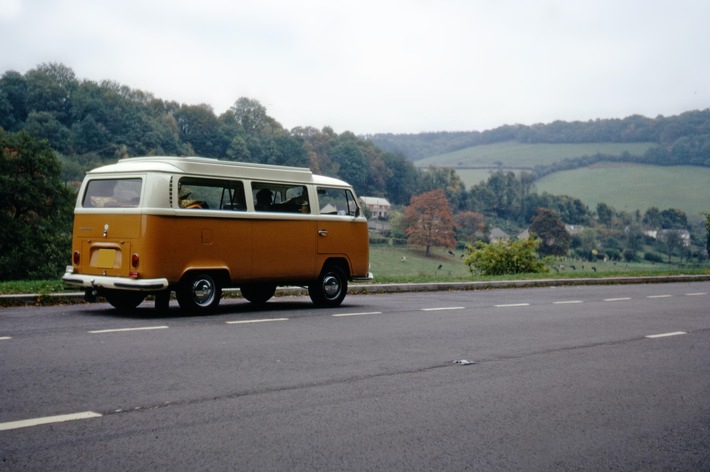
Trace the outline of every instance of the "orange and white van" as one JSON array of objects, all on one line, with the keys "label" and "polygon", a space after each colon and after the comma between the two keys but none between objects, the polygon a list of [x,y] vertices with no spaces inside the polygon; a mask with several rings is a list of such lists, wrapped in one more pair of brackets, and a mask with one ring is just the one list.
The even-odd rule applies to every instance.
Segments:
[{"label": "orange and white van", "polygon": [[351,186],[341,180],[313,174],[309,169],[235,162],[193,157],[141,157],[124,159],[88,172],[79,190],[73,227],[72,262],[62,279],[66,284],[85,288],[88,300],[100,295],[118,309],[133,309],[150,294],[155,296],[157,308],[166,308],[173,290],[182,309],[195,312],[207,312],[217,307],[224,287],[238,287],[246,300],[262,304],[272,297],[278,285],[307,286],[312,301],[319,306],[338,306],[346,296],[348,280],[371,280],[367,222]]}]

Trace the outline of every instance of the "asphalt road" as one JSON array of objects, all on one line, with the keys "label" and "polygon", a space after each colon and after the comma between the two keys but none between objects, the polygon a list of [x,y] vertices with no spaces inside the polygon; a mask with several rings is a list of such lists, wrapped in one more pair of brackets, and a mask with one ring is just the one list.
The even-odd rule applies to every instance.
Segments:
[{"label": "asphalt road", "polygon": [[102,304],[0,309],[0,470],[359,470],[541,470],[710,470],[710,282],[695,283],[522,289],[348,296],[340,309],[316,310],[305,297],[278,298],[258,310],[242,300],[226,300],[217,314],[204,317],[181,314],[177,308],[158,316],[149,305],[128,316]]}]

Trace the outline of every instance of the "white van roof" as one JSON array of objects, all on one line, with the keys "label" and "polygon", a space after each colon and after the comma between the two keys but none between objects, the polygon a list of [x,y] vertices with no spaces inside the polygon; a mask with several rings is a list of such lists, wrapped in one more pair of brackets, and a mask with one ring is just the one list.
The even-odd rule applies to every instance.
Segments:
[{"label": "white van roof", "polygon": [[146,157],[137,157],[120,159],[117,163],[104,166],[89,171],[88,175],[112,173],[153,172],[164,172],[226,178],[242,178],[311,183],[326,185],[349,186],[345,181],[315,174],[310,169],[303,167],[294,167],[230,161],[199,157],[151,156]]}]

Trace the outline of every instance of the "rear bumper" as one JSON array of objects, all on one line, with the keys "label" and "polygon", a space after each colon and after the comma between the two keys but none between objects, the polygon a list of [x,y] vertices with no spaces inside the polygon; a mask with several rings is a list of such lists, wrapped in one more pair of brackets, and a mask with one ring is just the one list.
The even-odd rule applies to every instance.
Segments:
[{"label": "rear bumper", "polygon": [[146,291],[157,291],[167,289],[169,285],[167,278],[145,279],[134,279],[123,277],[116,277],[76,274],[69,266],[62,279],[65,284],[87,288],[101,288],[125,290]]}]

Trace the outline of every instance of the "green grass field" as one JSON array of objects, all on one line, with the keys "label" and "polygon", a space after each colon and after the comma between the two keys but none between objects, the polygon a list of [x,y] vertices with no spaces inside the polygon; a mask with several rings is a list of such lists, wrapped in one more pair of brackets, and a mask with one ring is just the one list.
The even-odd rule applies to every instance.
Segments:
[{"label": "green grass field", "polygon": [[542,274],[525,274],[514,276],[484,277],[472,274],[458,250],[452,258],[445,249],[433,248],[431,257],[424,257],[424,249],[378,245],[371,245],[370,252],[371,270],[377,283],[444,281],[503,280],[511,279],[573,277],[635,276],[687,273],[694,273],[710,270],[710,265],[706,264],[702,267],[694,267],[663,264],[655,264],[647,262],[636,262],[628,264],[620,262],[616,263],[611,261],[583,262],[567,259],[555,263],[558,267],[563,264],[566,268],[561,272],[553,271]]},{"label": "green grass field", "polygon": [[545,191],[554,194],[564,194],[579,198],[593,210],[600,201],[606,203],[617,209],[632,212],[638,209],[644,211],[651,207],[656,207],[660,209],[673,208],[680,208],[690,216],[710,211],[710,168],[687,166],[669,166],[602,164],[590,167],[560,172],[549,175],[536,182],[537,193]]},{"label": "green grass field", "polygon": [[594,143],[572,144],[526,144],[513,141],[475,146],[449,153],[429,157],[415,161],[416,167],[426,167],[431,166],[461,168],[484,168],[531,169],[537,165],[553,164],[566,158],[572,158],[597,154],[620,155],[626,152],[632,155],[642,155],[655,143]]}]

